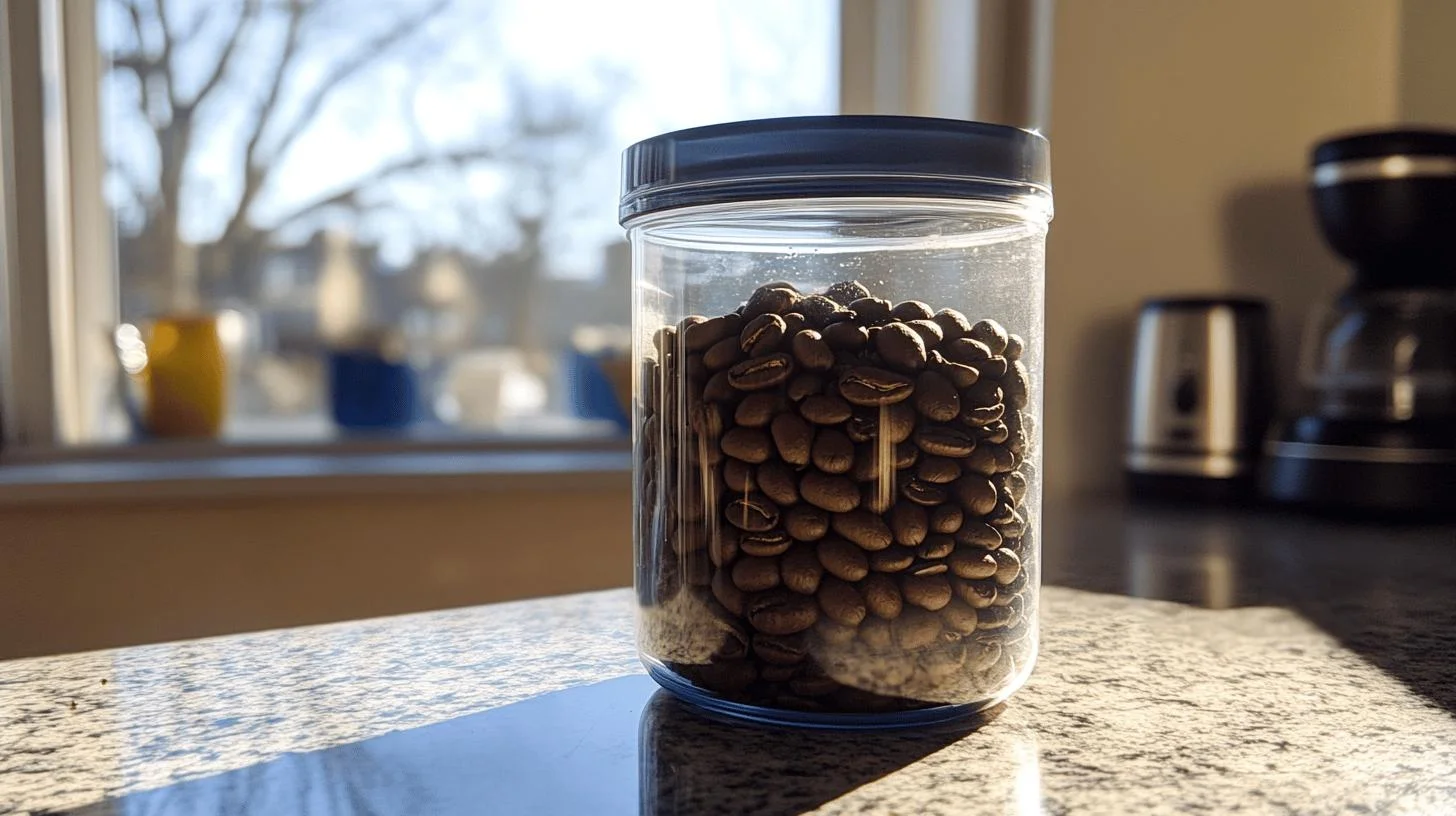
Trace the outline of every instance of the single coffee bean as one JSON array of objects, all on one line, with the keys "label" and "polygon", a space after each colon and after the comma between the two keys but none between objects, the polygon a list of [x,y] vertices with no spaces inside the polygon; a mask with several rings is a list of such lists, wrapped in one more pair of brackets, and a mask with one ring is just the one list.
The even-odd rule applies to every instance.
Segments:
[{"label": "single coffee bean", "polygon": [[975,365],[981,373],[981,377],[996,380],[1000,380],[1007,375],[1009,364],[1005,357],[997,355],[977,363]]},{"label": "single coffee bean", "polygon": [[956,310],[947,308],[935,314],[932,319],[941,327],[944,339],[948,341],[959,339],[969,334],[972,324],[963,314]]},{"label": "single coffee bean", "polygon": [[873,340],[876,350],[884,362],[893,369],[910,372],[919,371],[925,367],[927,360],[927,353],[923,341],[918,333],[903,323],[898,321],[889,323],[880,328]]},{"label": "single coffee bean", "polygon": [[919,558],[928,560],[943,559],[952,553],[955,548],[955,541],[949,534],[941,533],[934,533],[927,536],[925,542],[915,551]]},{"label": "single coffee bean", "polygon": [[896,494],[894,490],[894,479],[890,478],[866,482],[861,487],[861,507],[869,512],[881,514],[888,512],[896,500]]},{"label": "single coffee bean", "polygon": [[945,628],[962,636],[972,634],[976,629],[978,621],[978,615],[975,609],[959,599],[952,599],[940,612],[941,619]]},{"label": "single coffee bean", "polygon": [[890,479],[894,470],[892,462],[882,460],[878,444],[871,440],[855,446],[855,458],[851,468],[850,475],[855,481],[864,482],[880,479]]},{"label": "single coffee bean", "polygon": [[810,504],[800,504],[789,508],[783,515],[783,527],[790,536],[799,541],[810,542],[819,540],[827,534],[829,527],[829,516],[825,511]]},{"label": "single coffee bean", "polygon": [[968,334],[971,338],[979,341],[987,346],[994,354],[999,355],[1006,350],[1009,338],[1006,329],[997,322],[990,319],[984,319],[972,325]]},{"label": "single coffee bean", "polygon": [[788,550],[780,560],[781,583],[788,589],[799,594],[812,595],[817,592],[824,573],[824,568],[818,559],[815,546],[799,543]]},{"label": "single coffee bean", "polygon": [[1002,379],[1001,386],[1004,393],[1005,401],[1010,407],[1017,409],[1025,408],[1029,400],[1030,377],[1029,372],[1025,365],[1018,360],[1011,364],[1007,375]]},{"label": "single coffee bean", "polygon": [[790,635],[810,629],[818,619],[819,609],[814,599],[793,593],[783,589],[778,589],[764,592],[749,599],[747,606],[747,615],[749,622],[758,632],[769,635]]},{"label": "single coffee bean", "polygon": [[977,369],[969,365],[948,361],[937,351],[929,352],[927,365],[929,369],[943,376],[959,389],[965,389],[979,381],[980,374]]},{"label": "single coffee bean", "polygon": [[802,312],[803,299],[795,308],[802,309],[799,311],[791,312],[781,315],[786,325],[784,336],[790,338],[808,326],[808,320]]},{"label": "single coffee bean", "polygon": [[899,576],[901,592],[905,603],[931,611],[940,610],[952,599],[952,591],[949,582],[943,574],[921,576],[907,573]]},{"label": "single coffee bean", "polygon": [[1025,476],[1017,470],[1003,475],[998,485],[999,491],[1019,505],[1024,499],[1028,488],[1028,482]]},{"label": "single coffee bean", "polygon": [[786,532],[776,529],[762,532],[744,532],[739,536],[738,545],[741,551],[747,556],[767,557],[778,556],[788,551],[793,541]]},{"label": "single coffee bean", "polygon": [[821,374],[805,372],[797,375],[790,379],[785,392],[790,401],[799,402],[811,396],[821,394],[826,387],[826,380]]},{"label": "single coffee bean", "polygon": [[1003,417],[1005,408],[1003,403],[997,403],[993,405],[978,407],[968,404],[963,400],[962,414],[961,418],[964,423],[976,427],[983,427],[999,421]]},{"label": "single coffee bean", "polygon": [[900,402],[909,398],[914,390],[914,382],[904,375],[868,366],[860,366],[846,371],[839,379],[839,391],[844,398],[855,405],[874,407]]},{"label": "single coffee bean", "polygon": [[903,599],[898,584],[891,576],[881,573],[872,573],[861,582],[859,589],[868,611],[877,617],[886,620],[892,620],[899,616],[903,609]]},{"label": "single coffee bean", "polygon": [[845,431],[852,441],[861,443],[883,438],[894,444],[898,444],[910,438],[917,426],[917,414],[908,401],[874,408],[862,407],[846,422]]},{"label": "single coffee bean", "polygon": [[993,580],[967,580],[954,578],[950,581],[953,591],[957,597],[968,605],[976,609],[980,609],[990,607],[998,597],[998,590]]},{"label": "single coffee bean", "polygon": [[1012,549],[1003,547],[989,553],[993,558],[996,568],[994,572],[995,581],[998,585],[1005,586],[1012,583],[1021,573],[1021,560]]},{"label": "single coffee bean", "polygon": [[863,325],[870,326],[880,325],[889,321],[891,308],[888,300],[872,297],[863,297],[849,304],[849,308],[855,315],[855,320]]},{"label": "single coffee bean", "polygon": [[866,602],[859,592],[850,584],[831,575],[824,578],[818,593],[818,603],[825,616],[842,625],[856,627],[863,622],[867,614]]},{"label": "single coffee bean", "polygon": [[928,514],[924,507],[906,500],[901,500],[894,505],[889,512],[887,521],[896,543],[904,547],[912,548],[921,544],[928,533]]},{"label": "single coffee bean", "polygon": [[1003,545],[1003,535],[992,526],[979,522],[971,522],[962,527],[955,535],[956,544],[969,548],[979,548],[983,550],[994,550]]},{"label": "single coffee bean", "polygon": [[823,337],[832,349],[856,353],[867,347],[869,340],[869,336],[866,328],[850,321],[829,324],[822,331]]},{"label": "single coffee bean", "polygon": [[1026,526],[1024,518],[1018,513],[1014,513],[1011,521],[1004,523],[995,525],[996,529],[1000,532],[1004,539],[1019,539],[1024,535]]},{"label": "single coffee bean", "polygon": [[893,535],[881,516],[864,509],[857,509],[839,513],[831,518],[831,529],[835,532],[864,549],[872,551],[885,549],[893,543]]},{"label": "single coffee bean", "polygon": [[759,465],[756,471],[756,479],[760,491],[781,508],[795,505],[800,499],[796,475],[788,466],[778,461],[770,460]]},{"label": "single coffee bean", "polygon": [[1025,588],[1029,582],[1029,572],[1023,562],[1022,567],[1015,578],[1003,587],[1004,592],[1008,594],[1014,599],[1019,597],[1023,597]]},{"label": "single coffee bean", "polygon": [[730,457],[754,464],[762,463],[772,455],[774,448],[773,440],[761,429],[742,427],[733,427],[724,433],[718,443],[721,450]]},{"label": "single coffee bean", "polygon": [[795,309],[804,316],[804,325],[799,328],[821,328],[837,321],[847,319],[851,316],[847,309],[824,295],[815,295],[804,296],[796,305]]},{"label": "single coffee bean", "polygon": [[815,394],[804,398],[799,407],[800,414],[810,422],[819,425],[837,425],[846,421],[853,415],[852,405],[840,397],[832,395]]},{"label": "single coffee bean", "polygon": [[923,481],[935,484],[947,484],[955,481],[962,473],[961,466],[956,459],[938,456],[926,456],[920,459],[915,471],[916,477]]},{"label": "single coffee bean", "polygon": [[741,321],[740,316],[731,314],[712,318],[689,326],[683,332],[683,345],[687,352],[702,352],[723,339],[738,334]]},{"label": "single coffee bean", "polygon": [[978,622],[978,630],[992,631],[1004,629],[1013,624],[1016,618],[1016,612],[1008,606],[992,606],[977,610]]},{"label": "single coffee bean", "polygon": [[892,547],[887,549],[869,553],[869,563],[871,572],[886,573],[895,573],[907,569],[914,563],[915,557],[914,551],[901,547]]},{"label": "single coffee bean", "polygon": [[783,318],[776,314],[763,314],[749,321],[745,324],[738,338],[739,346],[742,352],[751,356],[761,356],[777,349],[785,337],[787,325]]},{"label": "single coffee bean", "polygon": [[710,586],[711,592],[720,604],[732,614],[740,616],[746,612],[746,594],[734,584],[730,577],[729,571],[720,569],[711,577]]},{"label": "single coffee bean", "polygon": [[953,484],[952,488],[958,500],[968,513],[973,516],[985,516],[994,510],[998,498],[995,487],[986,477],[975,474],[967,474]]},{"label": "single coffee bean", "polygon": [[686,458],[694,467],[707,466],[715,466],[724,460],[724,454],[719,444],[715,444],[710,440],[703,438],[690,440],[686,447]]},{"label": "single coffee bean", "polygon": [[780,457],[786,462],[799,468],[810,463],[812,442],[814,437],[814,430],[803,418],[795,414],[783,413],[774,418],[770,427],[774,444]]},{"label": "single coffee bean", "polygon": [[729,337],[719,341],[704,352],[701,357],[701,362],[703,366],[712,371],[729,368],[743,360],[745,356],[736,337]]},{"label": "single coffee bean", "polygon": [[921,339],[927,350],[934,349],[943,339],[943,332],[939,325],[932,320],[927,319],[907,320],[906,325],[920,335]]},{"label": "single coffee bean", "polygon": [[937,349],[948,362],[966,364],[979,369],[979,363],[988,359],[992,356],[990,349],[983,343],[968,337],[963,337],[956,340],[942,342]]},{"label": "single coffee bean", "polygon": [[998,565],[991,552],[975,547],[966,547],[957,549],[948,556],[947,561],[952,572],[958,577],[970,580],[979,580],[993,577],[997,573]]},{"label": "single coffee bean", "polygon": [[945,489],[937,485],[917,479],[912,479],[905,482],[901,489],[902,496],[915,503],[927,507],[941,504],[947,500],[948,495]]},{"label": "single coffee bean", "polygon": [[742,314],[743,321],[749,321],[761,315],[770,313],[779,314],[790,312],[801,297],[793,288],[772,284],[768,284],[756,290],[749,298]]},{"label": "single coffee bean", "polygon": [[716,526],[708,542],[708,549],[711,562],[714,566],[723,567],[729,566],[738,557],[739,549],[740,531],[730,526]]},{"label": "single coffee bean", "polygon": [[724,412],[721,406],[715,403],[700,403],[691,409],[689,413],[689,424],[694,433],[715,441],[722,434],[724,427]]},{"label": "single coffee bean", "polygon": [[1021,336],[1014,334],[1008,334],[1007,345],[1003,354],[1010,360],[1015,361],[1020,359],[1024,351],[1025,343]]},{"label": "single coffee bean", "polygon": [[825,473],[836,474],[846,473],[852,468],[855,452],[855,445],[841,432],[831,428],[820,429],[815,436],[811,452],[811,459],[815,466]]},{"label": "single coffee bean", "polygon": [[777,525],[779,517],[779,509],[762,494],[750,494],[734,500],[727,505],[724,512],[725,518],[736,527],[746,532],[765,532],[772,529]]},{"label": "single coffee bean", "polygon": [[777,558],[743,556],[734,563],[731,572],[732,582],[742,592],[756,592],[770,589],[779,585],[780,575]]},{"label": "single coffee bean", "polygon": [[833,513],[840,513],[852,510],[860,504],[860,492],[858,486],[850,479],[840,476],[833,476],[812,470],[805,473],[799,484],[800,494],[804,501]]},{"label": "single coffee bean", "polygon": [[827,536],[817,543],[817,557],[827,572],[840,579],[853,582],[863,579],[869,573],[869,562],[866,553],[851,542],[837,536]]},{"label": "single coffee bean", "polygon": [[719,371],[712,375],[704,386],[702,396],[705,401],[725,402],[736,398],[740,393],[733,387],[728,371]]},{"label": "single coffee bean", "polygon": [[777,666],[794,666],[803,662],[808,655],[808,639],[801,633],[785,635],[774,635],[762,632],[753,634],[752,648],[755,655],[765,663]]},{"label": "single coffee bean", "polygon": [[676,328],[669,326],[664,326],[655,331],[653,337],[653,344],[660,359],[677,350],[678,333]]},{"label": "single coffee bean", "polygon": [[921,649],[934,644],[939,638],[942,628],[939,617],[926,609],[910,607],[904,610],[904,613],[894,620],[891,625],[895,643],[899,648],[909,651]]},{"label": "single coffee bean", "polygon": [[949,572],[949,565],[943,560],[937,560],[928,559],[914,561],[906,571],[910,575],[918,577],[926,577],[943,575]]},{"label": "single coffee bean", "polygon": [[733,414],[734,423],[742,427],[759,428],[767,426],[775,415],[786,408],[787,402],[781,394],[761,391],[747,395],[736,407]]},{"label": "single coffee bean", "polygon": [[912,300],[897,303],[891,311],[891,316],[898,321],[929,320],[934,317],[934,310],[924,302]]},{"label": "single coffee bean", "polygon": [[[844,646],[854,641],[858,633],[857,626],[844,624],[834,620],[829,613],[825,612],[816,624],[814,631],[817,636],[822,642],[831,646]],[[823,608],[823,603],[821,599],[821,611]]]},{"label": "single coffee bean", "polygon": [[895,645],[890,621],[886,619],[868,618],[859,628],[857,633],[860,640],[871,652],[881,653],[889,651]]},{"label": "single coffee bean", "polygon": [[914,434],[914,442],[923,452],[934,455],[955,458],[964,458],[972,453],[976,445],[976,439],[970,432],[954,425],[933,425],[923,427]]},{"label": "single coffee bean", "polygon": [[823,294],[830,299],[843,306],[848,306],[855,301],[870,296],[870,290],[857,281],[845,281],[836,283],[827,288]]},{"label": "single coffee bean", "polygon": [[806,329],[792,336],[791,347],[796,361],[803,370],[816,371],[825,371],[831,368],[835,362],[834,352],[819,332],[812,329]]},{"label": "single coffee bean", "polygon": [[939,422],[948,422],[957,418],[961,412],[960,396],[956,387],[945,377],[933,371],[923,371],[917,377],[913,401],[916,410],[929,419]]},{"label": "single coffee bean", "polygon": [[725,460],[722,469],[723,480],[727,489],[736,493],[748,493],[757,489],[753,466],[744,461],[730,457]]},{"label": "single coffee bean", "polygon": [[760,390],[776,386],[786,381],[792,375],[794,364],[790,355],[783,353],[774,353],[759,357],[748,359],[728,369],[728,381],[734,388],[745,391]]},{"label": "single coffee bean", "polygon": [[949,535],[958,532],[964,523],[964,511],[958,504],[949,502],[930,508],[929,513],[929,526],[932,533]]},{"label": "single coffee bean", "polygon": [[1001,445],[990,442],[979,444],[972,456],[964,460],[966,470],[972,472],[987,476],[1007,473],[1013,470],[1015,466],[1014,457],[1011,451]]}]

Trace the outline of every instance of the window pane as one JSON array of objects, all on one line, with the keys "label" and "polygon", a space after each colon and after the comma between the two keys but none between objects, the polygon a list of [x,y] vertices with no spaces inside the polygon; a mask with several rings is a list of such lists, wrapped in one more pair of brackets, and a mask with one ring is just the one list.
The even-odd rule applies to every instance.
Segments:
[{"label": "window pane", "polygon": [[[630,319],[627,256],[615,218],[620,150],[629,143],[662,131],[732,119],[833,112],[837,105],[837,2],[833,0],[623,0],[619,2],[511,0],[98,0],[98,38],[109,65],[102,79],[103,144],[109,167],[103,189],[115,215],[122,319],[138,325],[117,335],[124,365],[166,373],[156,337],[190,340],[181,315],[217,315],[216,332],[228,361],[227,438],[322,438],[332,434],[329,372],[361,388],[384,377],[419,394],[414,427],[554,433],[613,430],[609,359]],[[138,411],[166,399],[207,403],[207,383],[167,392],[144,373],[124,381]],[[353,406],[370,415],[372,393],[355,393]],[[369,366],[404,359],[409,366]]]}]

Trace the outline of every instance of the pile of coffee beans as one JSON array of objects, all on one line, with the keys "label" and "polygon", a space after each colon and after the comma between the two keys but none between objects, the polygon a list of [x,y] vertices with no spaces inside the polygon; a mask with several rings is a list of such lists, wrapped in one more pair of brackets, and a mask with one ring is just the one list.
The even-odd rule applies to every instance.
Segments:
[{"label": "pile of coffee beans", "polygon": [[861,712],[985,700],[1003,688],[1030,656],[1035,602],[1032,532],[1023,504],[1029,487],[1028,371],[1021,359],[1025,341],[992,319],[977,320],[915,300],[890,303],[857,282],[841,282],[815,295],[778,281],[761,287],[733,314],[693,317],[658,330],[643,379],[638,577],[643,651],[687,680],[717,695],[752,704],[813,710]]}]

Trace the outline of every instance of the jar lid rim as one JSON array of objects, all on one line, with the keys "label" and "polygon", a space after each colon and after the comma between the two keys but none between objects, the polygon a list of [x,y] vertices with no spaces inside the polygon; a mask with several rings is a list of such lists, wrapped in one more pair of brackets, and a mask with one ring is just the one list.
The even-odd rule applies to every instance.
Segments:
[{"label": "jar lid rim", "polygon": [[1012,190],[1050,195],[1049,145],[1042,134],[1006,125],[924,117],[863,115],[776,118],[718,124],[661,134],[628,147],[624,152],[619,218],[622,222],[657,210],[734,201],[889,195],[958,198],[1004,197]]}]

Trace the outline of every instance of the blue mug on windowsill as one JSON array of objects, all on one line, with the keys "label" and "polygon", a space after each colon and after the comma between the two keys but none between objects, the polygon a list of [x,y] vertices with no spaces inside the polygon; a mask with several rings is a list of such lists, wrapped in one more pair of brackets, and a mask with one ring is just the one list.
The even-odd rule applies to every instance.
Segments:
[{"label": "blue mug on windowsill", "polygon": [[416,418],[419,395],[418,375],[404,357],[402,343],[395,332],[372,330],[357,335],[329,350],[327,359],[331,417],[340,428],[351,430],[381,430],[406,428]]}]

